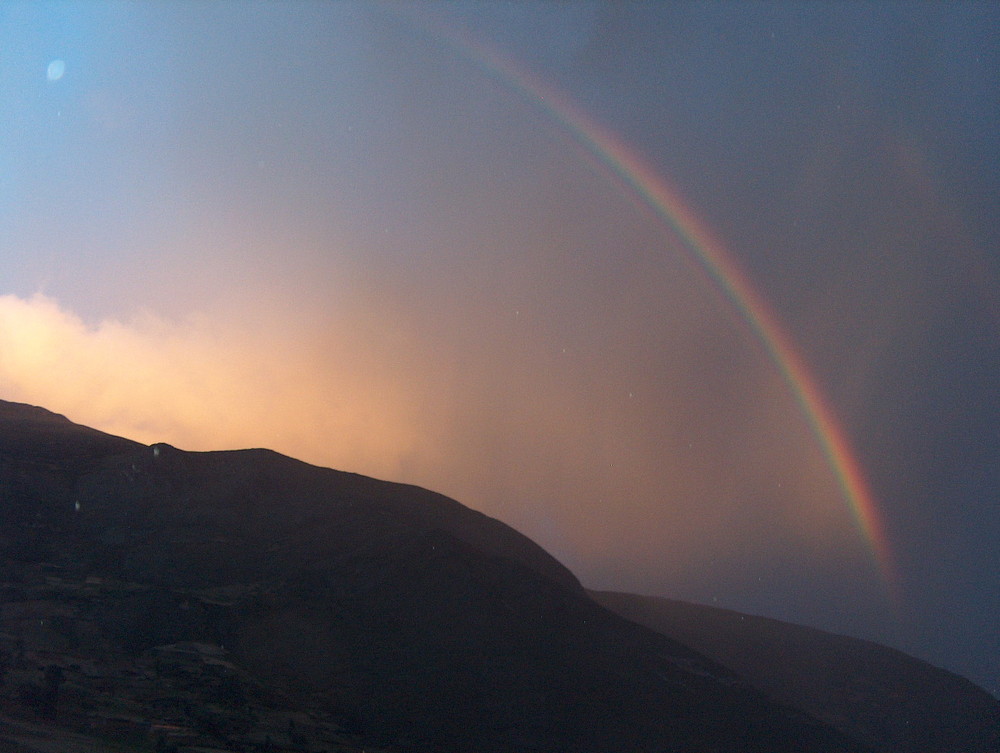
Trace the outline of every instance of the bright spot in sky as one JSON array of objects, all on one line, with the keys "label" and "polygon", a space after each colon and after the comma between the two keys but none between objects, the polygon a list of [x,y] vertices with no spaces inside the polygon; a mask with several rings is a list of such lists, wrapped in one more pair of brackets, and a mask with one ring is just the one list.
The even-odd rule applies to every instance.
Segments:
[{"label": "bright spot in sky", "polygon": [[66,67],[65,62],[61,59],[55,59],[48,64],[47,71],[47,77],[49,81],[57,81],[64,75]]}]

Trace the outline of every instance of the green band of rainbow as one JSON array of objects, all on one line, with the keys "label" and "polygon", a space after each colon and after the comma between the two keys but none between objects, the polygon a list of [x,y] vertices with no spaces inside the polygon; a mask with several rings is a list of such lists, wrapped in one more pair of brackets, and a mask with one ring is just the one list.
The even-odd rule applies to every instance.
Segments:
[{"label": "green band of rainbow", "polygon": [[898,583],[889,545],[874,496],[845,431],[825,399],[819,385],[770,306],[760,296],[724,246],[686,204],[679,193],[627,145],[555,89],[506,56],[454,28],[426,18],[417,19],[408,14],[408,20],[505,85],[518,91],[526,100],[545,111],[574,137],[585,149],[626,186],[682,239],[704,270],[724,292],[759,339],[790,388],[822,450],[872,556],[875,566],[894,601],[898,601]]}]

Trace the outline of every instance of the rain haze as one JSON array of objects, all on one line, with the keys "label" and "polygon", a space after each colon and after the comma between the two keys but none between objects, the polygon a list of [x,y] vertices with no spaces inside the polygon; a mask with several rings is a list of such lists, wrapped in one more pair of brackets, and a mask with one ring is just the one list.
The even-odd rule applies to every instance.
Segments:
[{"label": "rain haze", "polygon": [[1000,118],[999,8],[995,3],[488,3],[13,3],[0,9],[0,398],[43,406],[106,432],[195,450],[266,446],[309,462],[432,488],[518,528],[571,568],[585,585],[716,604],[885,642],[1000,692],[1000,514],[1000,299],[998,293]]}]

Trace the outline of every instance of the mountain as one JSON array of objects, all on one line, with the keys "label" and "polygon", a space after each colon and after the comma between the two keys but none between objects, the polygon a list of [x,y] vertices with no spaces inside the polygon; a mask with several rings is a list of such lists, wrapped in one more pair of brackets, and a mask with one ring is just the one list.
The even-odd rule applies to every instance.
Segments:
[{"label": "mountain", "polygon": [[869,742],[875,749],[904,753],[995,753],[1000,750],[1000,704],[991,695],[965,679],[885,646],[802,626],[713,607],[660,598],[613,592],[590,592],[598,603],[633,621],[691,647],[727,667],[768,695],[830,724],[851,737]]},{"label": "mountain", "polygon": [[530,540],[501,523],[434,492],[308,465],[266,450],[193,453],[161,444],[146,446],[74,424],[41,408],[0,401],[0,750],[227,751],[599,751],[836,752],[886,750],[870,727],[849,728],[772,692],[765,683],[695,643],[624,618],[596,602],[569,571]]}]

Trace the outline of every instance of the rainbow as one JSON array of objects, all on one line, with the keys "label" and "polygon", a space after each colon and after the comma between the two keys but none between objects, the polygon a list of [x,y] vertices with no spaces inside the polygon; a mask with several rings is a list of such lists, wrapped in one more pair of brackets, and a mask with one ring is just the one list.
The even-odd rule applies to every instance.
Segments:
[{"label": "rainbow", "polygon": [[640,155],[554,88],[515,61],[475,39],[468,33],[434,19],[407,14],[406,20],[426,32],[495,79],[520,93],[528,102],[541,109],[568,131],[592,158],[652,210],[655,215],[684,242],[702,268],[737,309],[766,350],[792,392],[830,466],[859,531],[865,539],[875,566],[894,601],[898,604],[898,577],[876,500],[847,435],[793,341],[768,303],[758,294],[748,277],[719,240],[686,204],[679,192],[665,181]]}]

